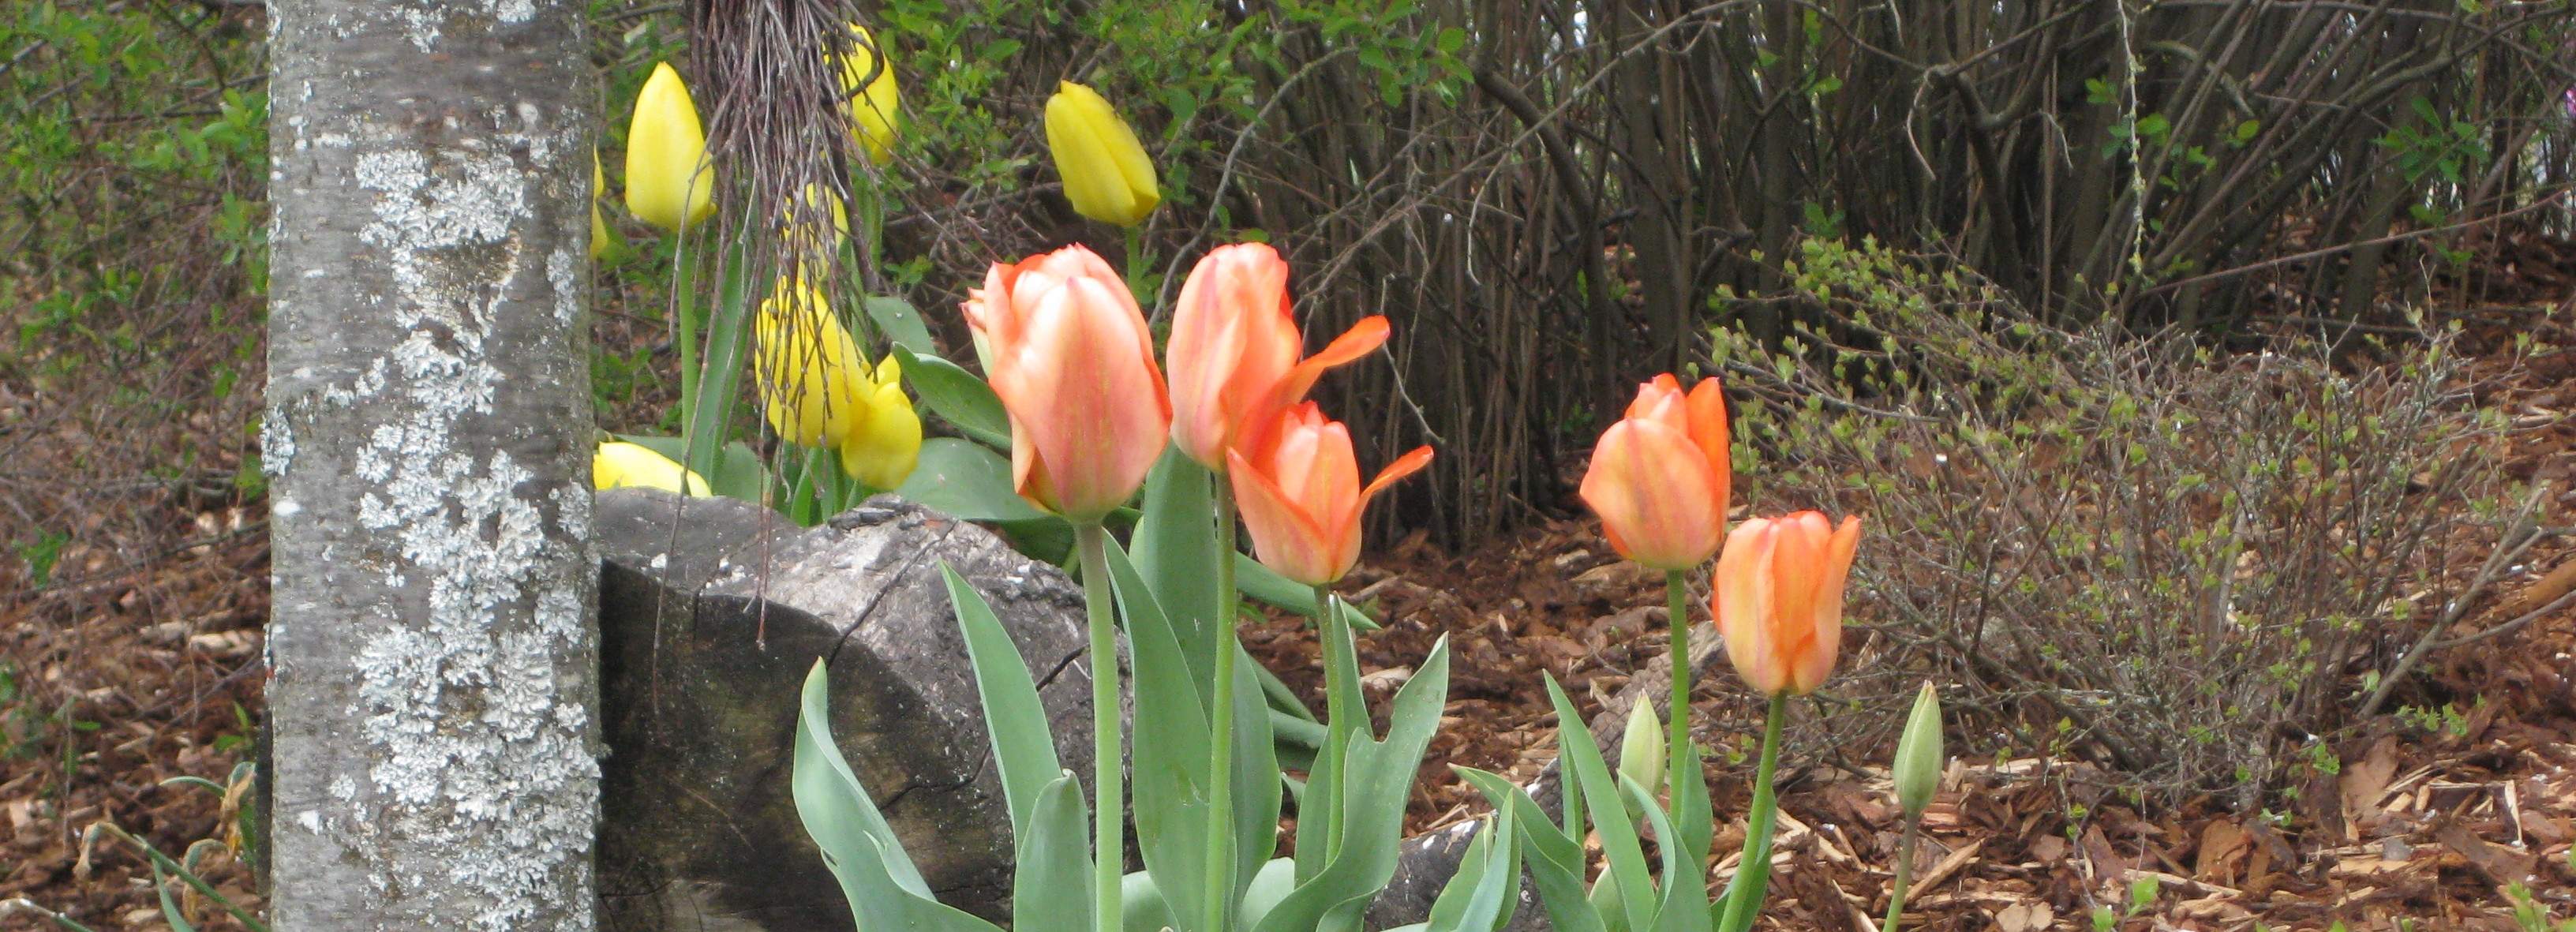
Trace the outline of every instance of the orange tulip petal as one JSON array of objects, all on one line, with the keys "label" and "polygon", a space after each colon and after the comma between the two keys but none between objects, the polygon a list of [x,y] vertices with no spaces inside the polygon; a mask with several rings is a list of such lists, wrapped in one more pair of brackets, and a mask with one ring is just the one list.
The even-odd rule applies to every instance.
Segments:
[{"label": "orange tulip petal", "polygon": [[1369,499],[1394,482],[1411,475],[1426,467],[1433,459],[1433,449],[1426,444],[1404,454],[1383,468],[1361,492],[1361,504],[1364,509]]},{"label": "orange tulip petal", "polygon": [[1341,575],[1332,563],[1323,532],[1272,478],[1248,462],[1240,451],[1228,450],[1229,476],[1244,524],[1253,537],[1256,557],[1264,564],[1287,578],[1309,585],[1329,584]]},{"label": "orange tulip petal", "polygon": [[1376,350],[1386,342],[1391,332],[1388,320],[1383,316],[1374,315],[1361,320],[1337,337],[1320,352],[1297,363],[1282,379],[1274,400],[1277,405],[1284,407],[1302,400],[1325,370],[1352,362]]},{"label": "orange tulip petal", "polygon": [[1717,550],[1723,516],[1710,496],[1707,460],[1686,434],[1659,421],[1630,419],[1618,422],[1602,435],[1578,494],[1602,519],[1623,556],[1654,568],[1670,570],[1695,568]]},{"label": "orange tulip petal", "polygon": [[1267,244],[1247,243],[1217,248],[1199,262],[1181,289],[1167,350],[1175,410],[1173,439],[1183,452],[1214,471],[1227,467],[1221,451],[1232,444],[1302,351],[1302,339],[1289,312],[1286,263]]},{"label": "orange tulip petal", "polygon": [[1721,384],[1715,377],[1702,379],[1688,395],[1686,401],[1691,437],[1711,463],[1712,493],[1722,514],[1727,508],[1731,490],[1731,445],[1728,414]]},{"label": "orange tulip petal", "polygon": [[1774,597],[1772,568],[1775,521],[1755,517],[1740,524],[1727,539],[1713,575],[1711,606],[1730,660],[1744,680],[1758,692],[1770,694],[1778,692],[1786,677],[1778,665],[1768,617],[1773,610]]}]

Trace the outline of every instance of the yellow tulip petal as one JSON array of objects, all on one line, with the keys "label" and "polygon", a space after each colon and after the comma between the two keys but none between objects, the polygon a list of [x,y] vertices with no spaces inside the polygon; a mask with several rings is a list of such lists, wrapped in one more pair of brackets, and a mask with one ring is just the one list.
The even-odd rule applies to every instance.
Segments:
[{"label": "yellow tulip petal", "polygon": [[637,98],[629,131],[626,163],[627,205],[636,216],[663,228],[676,231],[704,220],[714,212],[713,167],[700,164],[705,160],[705,138],[699,118],[684,82],[668,62],[658,64]]},{"label": "yellow tulip petal", "polygon": [[594,454],[594,487],[601,490],[625,487],[654,488],[704,497],[713,495],[710,485],[696,473],[650,449],[630,442],[617,441],[600,444]]}]

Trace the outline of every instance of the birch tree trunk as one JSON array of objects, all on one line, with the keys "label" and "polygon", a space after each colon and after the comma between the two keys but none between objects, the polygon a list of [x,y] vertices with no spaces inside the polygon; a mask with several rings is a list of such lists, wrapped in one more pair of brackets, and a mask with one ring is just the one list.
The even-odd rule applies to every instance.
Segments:
[{"label": "birch tree trunk", "polygon": [[592,838],[597,809],[595,571],[591,533],[587,216],[596,83],[582,36],[583,4],[569,0],[270,1],[274,242],[264,460],[272,480],[274,617],[269,629],[274,927],[282,932],[370,930],[584,930],[593,929]]}]

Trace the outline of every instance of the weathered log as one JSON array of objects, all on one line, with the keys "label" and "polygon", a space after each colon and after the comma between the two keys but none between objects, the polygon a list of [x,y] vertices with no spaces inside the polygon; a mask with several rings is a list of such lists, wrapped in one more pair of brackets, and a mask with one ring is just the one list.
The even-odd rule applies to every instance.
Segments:
[{"label": "weathered log", "polygon": [[603,929],[841,932],[852,927],[842,894],[796,816],[789,785],[799,688],[817,657],[830,664],[834,730],[843,752],[942,901],[995,920],[1008,920],[1010,829],[974,683],[939,567],[945,562],[983,592],[1029,663],[1067,768],[1089,772],[1088,671],[1080,591],[1053,568],[1024,558],[983,529],[889,499],[872,501],[808,532],[764,508],[725,498],[684,499],[650,490],[612,490],[598,495],[605,733],[612,753],[604,764],[599,866]]}]

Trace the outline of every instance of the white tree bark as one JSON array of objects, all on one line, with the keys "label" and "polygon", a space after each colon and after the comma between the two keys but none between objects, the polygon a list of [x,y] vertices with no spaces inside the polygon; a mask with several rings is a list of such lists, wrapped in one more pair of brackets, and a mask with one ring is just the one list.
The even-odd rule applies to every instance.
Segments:
[{"label": "white tree bark", "polygon": [[274,927],[282,932],[371,930],[591,930],[593,926],[592,839],[597,810],[595,572],[591,531],[587,215],[596,85],[582,33],[583,4],[569,0],[271,0],[273,247],[265,463],[272,479],[274,616],[269,630]]}]

